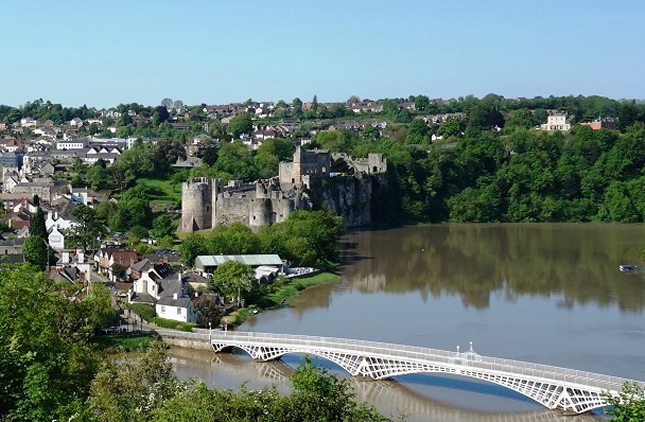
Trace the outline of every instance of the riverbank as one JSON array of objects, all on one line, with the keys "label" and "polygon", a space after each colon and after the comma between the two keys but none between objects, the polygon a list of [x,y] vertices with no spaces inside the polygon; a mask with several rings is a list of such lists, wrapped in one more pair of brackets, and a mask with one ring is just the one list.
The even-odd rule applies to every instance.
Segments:
[{"label": "riverbank", "polygon": [[120,352],[142,352],[148,350],[152,344],[162,341],[157,335],[149,334],[134,335],[132,334],[109,334],[95,337],[94,336],[91,340],[98,350],[108,353],[108,354]]},{"label": "riverbank", "polygon": [[342,279],[340,275],[328,272],[322,272],[314,275],[309,275],[301,277],[288,279],[281,283],[276,283],[272,292],[266,296],[263,306],[255,305],[239,309],[223,318],[221,321],[231,327],[238,326],[251,316],[267,309],[273,309],[279,306],[288,305],[290,299],[298,295],[306,289],[336,283]]}]

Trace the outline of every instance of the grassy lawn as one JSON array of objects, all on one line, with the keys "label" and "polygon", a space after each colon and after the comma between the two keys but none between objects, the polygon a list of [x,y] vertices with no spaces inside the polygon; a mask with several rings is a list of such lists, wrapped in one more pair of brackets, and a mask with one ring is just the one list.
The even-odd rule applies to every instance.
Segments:
[{"label": "grassy lawn", "polygon": [[210,229],[205,229],[196,231],[191,233],[192,232],[183,232],[179,231],[176,233],[178,238],[182,241],[192,234],[199,234],[202,236],[207,237],[211,233],[213,229],[209,228]]},{"label": "grassy lawn", "polygon": [[[311,287],[319,286],[336,283],[342,278],[339,275],[327,272],[323,272],[314,275],[301,277],[301,278],[292,279],[282,285],[276,286],[276,290],[267,297],[267,304],[271,306],[275,306],[287,303],[289,299],[296,296],[302,291]],[[254,305],[247,308],[239,309],[223,318],[223,321],[232,326],[238,326],[253,314],[253,309],[262,310],[259,306]]]},{"label": "grassy lawn", "polygon": [[110,353],[115,353],[121,351],[129,352],[138,351],[145,351],[154,343],[160,341],[158,337],[150,335],[140,335],[118,334],[110,334],[106,335],[92,337],[91,342],[96,345],[97,349]]},{"label": "grassy lawn", "polygon": [[323,272],[317,274],[293,279],[281,286],[267,298],[277,305],[285,303],[291,298],[299,294],[299,292],[307,288],[312,287],[336,283],[342,278],[339,275],[327,272]]},{"label": "grassy lawn", "polygon": [[169,180],[150,179],[146,178],[137,179],[137,185],[145,185],[154,188],[158,193],[150,199],[160,201],[167,201],[172,202],[181,200],[181,184],[176,184]]}]

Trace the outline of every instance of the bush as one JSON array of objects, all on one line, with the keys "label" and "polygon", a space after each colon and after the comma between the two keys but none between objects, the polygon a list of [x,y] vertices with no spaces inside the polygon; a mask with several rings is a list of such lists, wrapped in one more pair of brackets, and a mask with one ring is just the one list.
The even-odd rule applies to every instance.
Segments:
[{"label": "bush", "polygon": [[191,332],[193,327],[197,324],[177,321],[158,317],[152,319],[153,323],[163,328],[172,329],[176,329],[182,331]]},{"label": "bush", "polygon": [[156,316],[156,312],[153,306],[148,304],[139,303],[135,303],[130,305],[130,309],[141,317],[147,322],[153,321]]}]

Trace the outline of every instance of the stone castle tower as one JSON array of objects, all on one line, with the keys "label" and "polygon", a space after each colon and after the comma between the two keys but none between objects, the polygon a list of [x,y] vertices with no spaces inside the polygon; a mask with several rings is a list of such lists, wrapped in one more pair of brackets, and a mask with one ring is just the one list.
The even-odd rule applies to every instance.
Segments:
[{"label": "stone castle tower", "polygon": [[245,183],[238,181],[232,181],[225,185],[218,179],[196,178],[182,184],[182,217],[180,231],[191,232],[215,227],[219,223],[228,224],[234,222],[239,222],[250,227],[257,227],[283,221],[296,209],[308,209],[310,205],[301,189],[293,189],[287,192],[283,192],[277,178],[258,180],[252,183]]},{"label": "stone castle tower", "polygon": [[[345,154],[331,154],[327,151],[321,150],[306,151],[297,146],[294,156],[293,162],[280,162],[279,167],[279,176],[269,179],[261,179],[251,183],[232,181],[224,185],[220,179],[196,178],[182,184],[182,214],[180,231],[187,232],[212,228],[221,223],[228,224],[234,222],[239,222],[253,228],[286,220],[294,210],[313,208],[311,200],[305,192],[310,189],[315,181],[332,177],[331,168],[332,159],[343,159],[352,170],[354,175],[383,173],[387,171],[387,162],[382,154],[370,153],[367,158],[353,159]],[[337,213],[342,213],[343,204],[336,204],[329,207]],[[362,190],[367,196],[366,203],[370,202],[371,190],[366,187]],[[368,214],[365,219],[357,220],[361,224],[370,219]],[[352,202],[356,202],[357,194],[352,194]],[[344,177],[354,176],[335,176],[339,181]],[[331,204],[333,199],[327,198],[326,203]]]},{"label": "stone castle tower", "polygon": [[191,232],[212,227],[212,215],[213,209],[212,205],[213,193],[217,191],[212,188],[215,181],[205,178],[195,178],[182,184],[182,217],[180,231]]}]

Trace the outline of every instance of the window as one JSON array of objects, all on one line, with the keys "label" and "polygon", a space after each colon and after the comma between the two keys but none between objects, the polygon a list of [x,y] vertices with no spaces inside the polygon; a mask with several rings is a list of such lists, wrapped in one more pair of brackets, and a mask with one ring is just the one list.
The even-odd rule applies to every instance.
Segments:
[{"label": "window", "polygon": [[162,314],[165,313],[166,309],[165,306],[161,306],[161,312]]},{"label": "window", "polygon": [[181,307],[177,307],[177,314],[180,315],[182,314],[182,309]]}]

